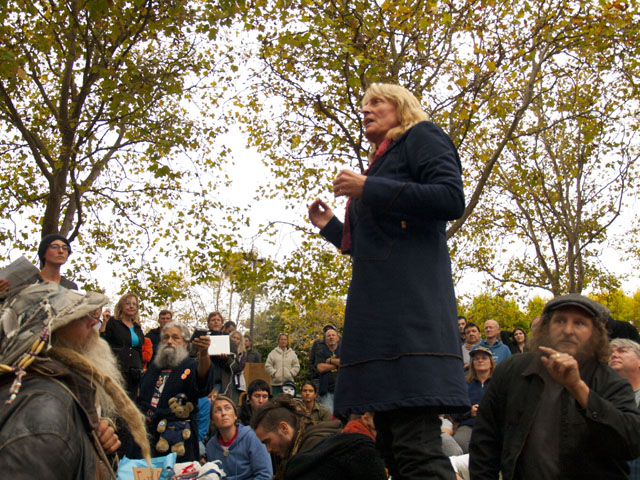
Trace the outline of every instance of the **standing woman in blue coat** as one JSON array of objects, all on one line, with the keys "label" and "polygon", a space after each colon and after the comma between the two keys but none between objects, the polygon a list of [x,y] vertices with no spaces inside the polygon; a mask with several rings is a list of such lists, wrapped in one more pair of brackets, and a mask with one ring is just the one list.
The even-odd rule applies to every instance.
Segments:
[{"label": "standing woman in blue coat", "polygon": [[347,299],[341,361],[335,393],[334,414],[341,416],[374,412],[378,446],[394,480],[436,478],[454,479],[455,475],[441,447],[439,413],[465,412],[469,407],[458,334],[456,304],[446,237],[446,222],[461,217],[465,206],[460,162],[455,146],[441,128],[429,121],[419,102],[409,91],[396,85],[374,84],[365,93],[362,103],[365,133],[372,147],[367,171],[363,174],[343,169],[333,181],[334,195],[348,197],[345,222],[340,222],[324,201],[317,199],[309,206],[309,217],[322,236],[352,258],[352,278]]}]

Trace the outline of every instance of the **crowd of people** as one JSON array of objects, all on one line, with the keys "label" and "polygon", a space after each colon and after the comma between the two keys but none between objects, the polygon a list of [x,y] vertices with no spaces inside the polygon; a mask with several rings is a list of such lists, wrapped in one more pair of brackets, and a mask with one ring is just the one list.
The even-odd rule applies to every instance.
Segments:
[{"label": "crowd of people", "polygon": [[209,313],[205,327],[190,331],[167,310],[158,312],[158,326],[145,333],[141,330],[139,298],[130,292],[120,297],[111,313],[102,310],[109,300],[102,294],[76,292],[77,285],[59,272],[71,253],[70,242],[60,235],[45,235],[38,249],[41,270],[21,286],[0,280],[0,402],[0,466],[7,478],[112,478],[122,456],[147,459],[175,452],[178,462],[218,462],[228,479],[331,480],[481,479],[640,478],[640,336],[632,325],[614,320],[604,306],[578,293],[559,296],[548,302],[526,330],[501,331],[499,320],[491,318],[470,322],[458,316],[446,239],[446,222],[463,215],[464,197],[460,160],[451,139],[431,121],[412,94],[398,85],[374,84],[365,93],[362,103],[364,132],[372,147],[367,171],[360,174],[344,168],[333,181],[333,195],[348,197],[343,223],[323,199],[313,200],[308,218],[326,240],[352,257],[352,277],[347,299],[343,333],[329,323],[309,349],[309,378],[300,378],[300,361],[284,332],[264,362],[264,377],[247,382],[246,365],[263,362],[251,339],[218,312]]},{"label": "crowd of people", "polygon": [[[70,430],[61,435],[69,402],[54,406],[48,397],[56,393],[56,387],[29,373],[18,377],[19,382],[7,383],[17,373],[15,368],[5,368],[2,396],[10,405],[7,413],[16,411],[24,401],[31,412],[45,407],[58,421],[46,435],[18,415],[8,415],[0,430],[6,441],[0,449],[1,458],[11,458],[13,449],[40,445],[52,434],[67,442],[73,434],[76,443],[60,457],[71,465],[79,451],[89,450],[102,453],[79,467],[86,473],[117,469],[116,454],[142,458],[176,452],[179,460],[218,460],[229,479],[308,478],[402,478],[441,478],[392,476],[381,451],[373,448],[377,437],[376,410],[344,416],[334,412],[332,394],[340,381],[341,337],[336,326],[326,325],[309,351],[309,378],[299,380],[300,362],[285,333],[279,335],[264,364],[268,380],[256,379],[246,386],[243,371],[248,362],[262,363],[251,339],[215,311],[207,317],[207,329],[191,331],[174,319],[171,310],[160,310],[157,326],[143,333],[139,316],[139,297],[130,293],[122,295],[111,312],[100,312],[107,299],[100,294],[80,294],[44,278],[9,295],[2,305],[2,364],[10,364],[22,355],[39,360],[31,344],[35,338],[44,340],[39,328],[50,331],[52,348],[33,371],[52,371],[56,377],[73,379],[72,399],[82,406],[97,434],[97,443]],[[460,478],[495,478],[500,471],[504,478],[561,478],[580,452],[592,452],[592,459],[579,469],[584,478],[626,478],[629,467],[635,479],[640,475],[640,455],[637,451],[640,399],[640,344],[629,338],[615,338],[609,343],[611,320],[604,307],[578,294],[553,299],[530,325],[530,333],[520,327],[505,333],[495,319],[486,319],[481,327],[458,316],[459,357],[464,363],[469,409],[452,413],[439,412],[441,449]],[[229,354],[209,355],[210,336],[228,335]],[[593,448],[590,439],[597,435],[610,441],[606,448]],[[21,441],[8,428],[27,429],[30,434]],[[19,319],[11,336],[8,311]],[[563,429],[571,433],[571,445],[564,445]],[[616,329],[635,339],[638,331]],[[79,366],[71,351],[89,365]],[[88,370],[97,383],[82,378]],[[135,411],[143,414],[144,422],[136,421]],[[32,468],[13,460],[16,468]],[[49,441],[44,455],[56,444]],[[68,253],[54,246],[53,253]],[[582,417],[582,427],[572,423]],[[603,366],[607,360],[614,373]]]}]

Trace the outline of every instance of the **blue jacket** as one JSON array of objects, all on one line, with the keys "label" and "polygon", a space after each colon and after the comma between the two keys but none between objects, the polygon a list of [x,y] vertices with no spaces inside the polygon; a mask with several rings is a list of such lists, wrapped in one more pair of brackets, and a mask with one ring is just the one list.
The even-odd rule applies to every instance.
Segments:
[{"label": "blue jacket", "polygon": [[201,397],[198,402],[198,413],[197,417],[198,431],[198,437],[199,441],[203,442],[208,431],[210,423],[210,411],[211,403],[208,397]]},{"label": "blue jacket", "polygon": [[487,348],[491,351],[495,363],[498,364],[502,361],[511,356],[511,351],[509,347],[508,347],[497,339],[491,347],[485,340],[481,340],[477,345],[472,348],[473,351],[480,346]]},{"label": "blue jacket", "polygon": [[[483,395],[491,380],[489,377],[485,382],[483,387],[482,383],[477,379],[475,378],[467,384],[470,402],[472,406],[480,403]],[[459,422],[460,427],[465,425],[473,427],[475,420],[475,418],[471,416],[471,409],[469,411],[463,414],[456,414],[452,416],[454,421]]]},{"label": "blue jacket", "polygon": [[[350,201],[349,219],[351,228],[352,277],[347,299],[340,365],[335,391],[334,412],[341,416],[368,411],[387,411],[405,407],[434,407],[443,413],[467,411],[469,407],[457,322],[457,310],[446,238],[446,223],[463,215],[465,204],[460,161],[454,145],[441,128],[430,122],[420,122],[394,141],[369,170],[361,198]],[[339,249],[343,230],[343,223],[335,217],[319,232]]]},{"label": "blue jacket", "polygon": [[207,461],[220,460],[227,480],[269,480],[273,474],[271,459],[265,447],[260,441],[250,427],[238,424],[238,434],[235,440],[229,447],[228,455],[226,457],[215,432],[206,444]]}]

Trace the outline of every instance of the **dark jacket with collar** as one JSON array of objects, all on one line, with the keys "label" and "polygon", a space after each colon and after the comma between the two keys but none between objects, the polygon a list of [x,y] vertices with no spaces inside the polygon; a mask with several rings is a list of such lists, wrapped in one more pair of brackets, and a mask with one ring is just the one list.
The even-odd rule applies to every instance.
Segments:
[{"label": "dark jacket with collar", "polygon": [[14,375],[0,375],[0,461],[2,477],[8,479],[37,478],[54,480],[108,478],[110,469],[99,442],[95,441],[92,433],[97,426],[99,419],[94,406],[94,389],[86,379],[74,373],[58,362],[49,359],[38,367],[45,375],[31,371],[25,377],[20,391],[13,403],[5,405]]},{"label": "dark jacket with collar", "polygon": [[341,425],[339,421],[319,423],[308,427],[302,436],[299,451],[287,461],[284,472],[284,480],[301,480],[383,480],[387,478],[383,461],[376,451],[374,442],[364,434],[340,433]]},{"label": "dark jacket with collar", "polygon": [[[351,232],[352,279],[348,293],[342,342],[341,361],[335,395],[334,412],[341,416],[369,411],[387,411],[405,407],[432,407],[443,413],[469,410],[469,406],[461,356],[456,303],[446,238],[446,223],[462,215],[465,205],[460,162],[455,146],[441,128],[430,122],[420,122],[395,140],[369,171],[361,198],[350,201],[349,217]],[[341,243],[343,224],[335,217],[319,232],[338,248]]]},{"label": "dark jacket with collar", "polygon": [[132,399],[136,399],[141,376],[143,372],[142,355],[142,347],[144,344],[144,335],[140,326],[134,322],[133,329],[139,341],[139,346],[132,346],[130,329],[119,319],[115,317],[111,317],[105,327],[105,331],[100,333],[101,337],[105,339],[109,344],[118,361],[118,365],[125,380],[127,392]]},{"label": "dark jacket with collar", "polygon": [[[606,365],[594,362],[580,368],[581,377],[590,388],[587,409],[582,408],[566,389],[561,392],[560,459],[561,479],[627,479],[629,470],[626,461],[640,455],[640,417],[630,385]],[[539,353],[533,352],[509,357],[497,367],[480,404],[473,431],[470,447],[470,472],[473,479],[497,479],[500,470],[505,480],[515,478],[517,463],[536,415],[538,403],[544,389],[544,380],[535,370],[542,367]]]},{"label": "dark jacket with collar", "polygon": [[157,327],[152,329],[151,329],[146,333],[145,337],[151,341],[153,349],[153,355],[154,357],[161,343],[161,333],[162,327]]}]

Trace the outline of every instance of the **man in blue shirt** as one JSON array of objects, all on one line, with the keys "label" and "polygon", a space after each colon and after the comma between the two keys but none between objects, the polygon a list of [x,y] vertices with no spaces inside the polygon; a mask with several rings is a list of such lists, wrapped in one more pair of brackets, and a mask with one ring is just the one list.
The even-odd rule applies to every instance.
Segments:
[{"label": "man in blue shirt", "polygon": [[500,327],[497,321],[490,319],[484,323],[485,340],[480,341],[478,345],[471,350],[473,350],[479,346],[485,347],[491,351],[495,363],[498,364],[511,355],[510,349],[499,340],[500,334]]}]

